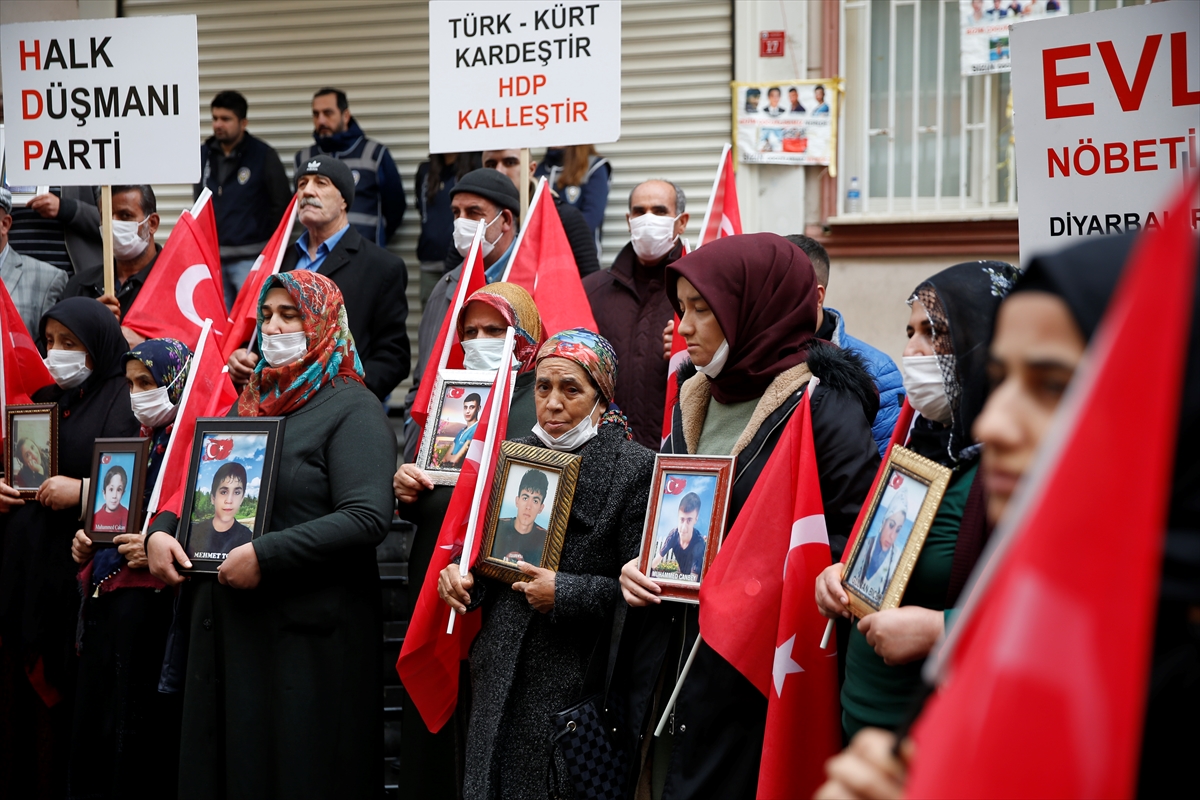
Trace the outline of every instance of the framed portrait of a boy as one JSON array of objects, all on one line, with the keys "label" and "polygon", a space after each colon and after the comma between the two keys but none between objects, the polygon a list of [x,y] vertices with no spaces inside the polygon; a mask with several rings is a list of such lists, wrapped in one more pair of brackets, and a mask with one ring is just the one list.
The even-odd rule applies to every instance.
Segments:
[{"label": "framed portrait of a boy", "polygon": [[6,405],[5,410],[5,428],[4,449],[5,469],[9,485],[19,491],[21,499],[33,499],[43,482],[58,473],[58,433],[59,411],[57,404],[51,403]]},{"label": "framed portrait of a boy", "polygon": [[142,501],[149,449],[149,438],[101,438],[95,440],[91,473],[85,507],[86,511],[84,529],[94,544],[113,544],[115,536],[141,532]]},{"label": "framed portrait of a boy", "polygon": [[440,485],[455,485],[461,471],[468,449],[476,431],[483,408],[492,390],[495,373],[488,371],[456,370],[442,369],[439,373],[431,398],[430,412],[423,431],[416,465],[427,473],[433,482]]},{"label": "framed portrait of a boy", "polygon": [[231,550],[267,532],[275,491],[276,476],[285,420],[281,417],[257,417],[253,418],[202,418],[197,420],[182,511],[176,536],[193,564],[189,573],[215,573]]},{"label": "framed portrait of a boy", "polygon": [[485,576],[510,582],[531,580],[516,565],[522,561],[544,569],[557,570],[581,461],[579,456],[505,440],[502,444],[491,489],[479,555],[474,568]]},{"label": "framed portrait of a boy", "polygon": [[660,585],[663,600],[698,603],[701,583],[719,548],[724,534],[732,483],[734,456],[667,455],[659,454],[656,459],[639,562],[639,570]]},{"label": "framed portrait of a boy", "polygon": [[893,446],[883,475],[868,501],[868,510],[854,536],[854,542],[843,571],[842,584],[846,590],[850,608],[857,617],[899,606],[913,569],[950,480],[951,470],[900,446]]}]

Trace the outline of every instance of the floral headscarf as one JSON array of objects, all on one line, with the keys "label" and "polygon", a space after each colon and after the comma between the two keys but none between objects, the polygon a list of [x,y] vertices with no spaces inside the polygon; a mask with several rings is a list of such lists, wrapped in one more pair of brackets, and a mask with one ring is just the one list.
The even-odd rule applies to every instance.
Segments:
[{"label": "floral headscarf", "polygon": [[[303,314],[303,329],[308,350],[299,360],[281,367],[270,367],[262,357],[238,400],[238,416],[283,416],[303,406],[320,388],[333,382],[337,377],[362,383],[364,374],[348,325],[342,294],[334,282],[317,273],[306,270],[275,274],[265,281],[260,294],[259,307],[264,303],[270,289],[285,288]],[[260,328],[256,333],[256,341],[261,351],[262,334]]]},{"label": "floral headscarf", "polygon": [[548,338],[537,353],[536,365],[551,357],[563,358],[578,364],[589,375],[608,404],[606,413],[601,417],[600,425],[613,424],[623,426],[626,439],[633,439],[626,419],[614,401],[615,384],[617,373],[617,358],[611,343],[598,333],[582,328],[576,328],[558,333]]},{"label": "floral headscarf", "polygon": [[463,336],[467,307],[473,302],[483,302],[496,309],[511,327],[515,328],[515,354],[521,365],[520,372],[526,372],[534,368],[536,355],[544,340],[544,331],[540,315],[532,298],[524,288],[513,283],[497,282],[478,290],[468,297],[458,315],[457,330],[460,342]]}]

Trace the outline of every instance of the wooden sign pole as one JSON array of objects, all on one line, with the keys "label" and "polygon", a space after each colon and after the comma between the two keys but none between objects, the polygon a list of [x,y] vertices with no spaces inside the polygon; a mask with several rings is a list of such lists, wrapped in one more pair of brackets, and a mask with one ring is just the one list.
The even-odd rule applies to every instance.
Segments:
[{"label": "wooden sign pole", "polygon": [[522,225],[525,225],[530,199],[529,195],[530,177],[529,173],[530,159],[530,152],[528,148],[522,148],[520,152],[520,161],[519,170],[520,180],[518,181],[520,193],[520,206],[521,210],[520,217]]},{"label": "wooden sign pole", "polygon": [[112,229],[112,185],[101,186],[101,211],[103,254],[103,283],[105,295],[115,296],[115,286]]}]

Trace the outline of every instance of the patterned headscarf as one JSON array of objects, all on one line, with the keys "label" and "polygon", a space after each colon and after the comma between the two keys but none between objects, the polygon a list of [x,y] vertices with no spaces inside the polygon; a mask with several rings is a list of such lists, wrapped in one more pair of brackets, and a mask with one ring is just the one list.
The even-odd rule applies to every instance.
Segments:
[{"label": "patterned headscarf", "polygon": [[548,338],[538,351],[536,365],[551,357],[563,358],[578,364],[589,375],[608,404],[606,413],[601,417],[600,425],[615,424],[623,427],[626,439],[633,439],[626,419],[613,399],[617,374],[617,358],[611,343],[598,333],[582,328],[575,328],[558,333]]},{"label": "patterned headscarf", "polygon": [[[238,402],[238,416],[283,416],[303,406],[320,388],[333,382],[337,377],[362,383],[364,374],[348,325],[342,294],[333,281],[315,272],[294,271],[273,275],[265,281],[260,294],[259,307],[264,303],[270,290],[276,288],[285,288],[303,314],[303,331],[306,336],[308,350],[299,360],[279,368],[271,367],[261,357]],[[256,333],[256,341],[261,351],[261,327]]]},{"label": "patterned headscarf", "polygon": [[511,327],[515,329],[515,346],[516,356],[521,365],[520,372],[532,370],[535,365],[535,357],[544,340],[544,331],[540,315],[532,298],[522,286],[506,282],[496,282],[478,290],[468,297],[459,314],[457,321],[457,330],[460,341],[462,341],[467,309],[471,302],[483,302],[496,309]]}]

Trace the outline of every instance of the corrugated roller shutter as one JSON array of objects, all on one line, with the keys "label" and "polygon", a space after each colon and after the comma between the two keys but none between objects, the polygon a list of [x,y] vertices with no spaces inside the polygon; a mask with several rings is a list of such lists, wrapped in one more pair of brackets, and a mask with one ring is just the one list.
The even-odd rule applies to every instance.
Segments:
[{"label": "corrugated roller shutter", "polygon": [[[290,176],[295,151],[311,143],[311,94],[321,86],[332,85],[347,91],[352,112],[368,135],[387,144],[404,178],[409,204],[401,230],[389,247],[409,265],[410,336],[415,350],[419,312],[416,243],[419,227],[413,185],[416,168],[428,154],[428,7],[426,2],[347,0],[333,4],[325,0],[235,0],[123,0],[124,15],[194,14],[198,17],[202,140],[210,135],[207,103],[220,90],[235,89],[248,97],[250,130],[277,148]],[[730,0],[679,2],[628,0],[623,4],[622,69],[622,140],[598,147],[613,165],[613,188],[606,216],[603,265],[607,266],[627,240],[624,212],[628,193],[640,180],[667,177],[685,189],[692,218],[687,234],[695,241],[721,149],[730,136],[729,82],[732,75],[732,8]],[[191,203],[191,186],[157,186],[160,211],[167,229]]]}]

